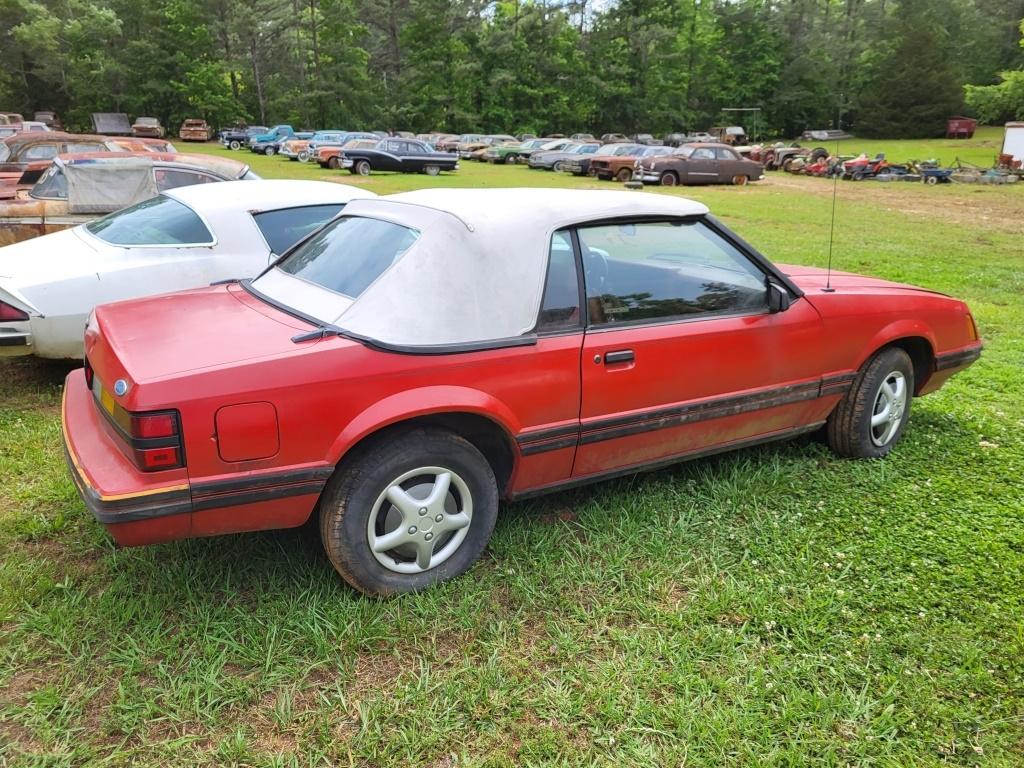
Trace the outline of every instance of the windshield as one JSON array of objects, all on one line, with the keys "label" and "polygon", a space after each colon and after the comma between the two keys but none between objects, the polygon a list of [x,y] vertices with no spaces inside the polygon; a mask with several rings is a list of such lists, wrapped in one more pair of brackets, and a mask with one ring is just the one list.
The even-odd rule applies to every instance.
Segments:
[{"label": "windshield", "polygon": [[337,219],[307,241],[299,246],[276,265],[281,271],[323,287],[333,292],[355,299],[396,261],[419,238],[419,231],[383,220],[350,216]]},{"label": "windshield", "polygon": [[694,151],[694,147],[690,145],[685,145],[680,147],[675,150],[674,154],[684,157],[690,157]]},{"label": "windshield", "polygon": [[116,245],[213,245],[214,238],[199,216],[185,205],[171,198],[160,195],[85,225],[88,231],[101,240]]}]

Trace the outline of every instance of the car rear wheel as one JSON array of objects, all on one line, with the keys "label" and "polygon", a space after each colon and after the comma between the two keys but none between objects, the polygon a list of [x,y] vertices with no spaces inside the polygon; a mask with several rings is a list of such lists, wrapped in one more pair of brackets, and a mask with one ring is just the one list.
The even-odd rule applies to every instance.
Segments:
[{"label": "car rear wheel", "polygon": [[732,177],[732,184],[737,186],[741,186],[746,185],[749,179],[746,175],[736,175]]},{"label": "car rear wheel", "polygon": [[450,432],[428,429],[410,429],[379,440],[341,467],[329,483],[321,500],[320,528],[325,550],[334,567],[353,588],[375,597],[419,590],[463,574],[480,557],[494,528],[498,506],[498,493],[493,471],[484,456],[468,441]]},{"label": "car rear wheel", "polygon": [[660,186],[676,186],[678,183],[678,178],[674,172],[669,171],[662,174],[660,178]]},{"label": "car rear wheel", "polygon": [[435,165],[429,165],[424,167],[424,172],[429,176],[436,176],[439,174],[440,170],[439,166]]},{"label": "car rear wheel", "polygon": [[633,174],[631,169],[627,168],[621,168],[617,173],[615,177],[618,181],[624,183],[632,179]]},{"label": "car rear wheel", "polygon": [[274,147],[270,146],[269,146],[264,149],[264,154],[269,157],[274,155],[276,151]]},{"label": "car rear wheel", "polygon": [[834,451],[843,456],[858,458],[879,458],[887,455],[902,437],[909,416],[914,387],[914,367],[906,352],[895,346],[880,351],[863,366],[852,386],[831,414],[827,423],[828,442]]},{"label": "car rear wheel", "polygon": [[340,164],[340,159],[336,156],[330,156],[327,161],[327,167],[333,170],[339,169]]},{"label": "car rear wheel", "polygon": [[369,176],[371,171],[371,167],[369,162],[365,160],[361,160],[356,162],[354,168],[357,174],[363,176]]},{"label": "car rear wheel", "polygon": [[229,142],[229,148],[234,151],[238,151],[241,147],[241,143],[237,140],[233,140]]}]

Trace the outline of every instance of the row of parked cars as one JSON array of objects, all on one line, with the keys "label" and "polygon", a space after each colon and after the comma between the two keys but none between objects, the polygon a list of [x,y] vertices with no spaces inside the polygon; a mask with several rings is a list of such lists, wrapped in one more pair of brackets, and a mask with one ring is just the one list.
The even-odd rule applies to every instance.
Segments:
[{"label": "row of parked cars", "polygon": [[[597,141],[589,134],[519,138],[503,134],[481,135],[422,134],[417,137],[391,136],[384,137],[368,132],[318,131],[307,137],[293,135],[275,138],[274,132],[250,136],[248,146],[253,152],[284,157],[297,162],[315,162],[324,168],[349,170],[352,174],[367,175],[374,171],[391,171],[432,174],[457,170],[459,161],[476,161],[506,165],[515,165],[607,180],[669,186],[724,183],[740,185],[763,178],[763,165],[744,156],[743,149],[718,142],[691,142],[673,146],[625,141],[619,134],[607,134]],[[222,137],[225,147],[242,140],[235,134]],[[288,126],[277,126],[274,131],[280,131]]]},{"label": "row of parked cars", "polygon": [[121,546],[142,545],[189,537],[300,526],[316,513],[327,557],[349,585],[374,596],[414,591],[465,573],[481,555],[493,530],[500,503],[727,450],[823,430],[841,456],[879,458],[890,452],[904,433],[913,396],[928,394],[980,356],[982,344],[967,305],[947,296],[869,277],[772,263],[693,201],[674,195],[567,189],[427,189],[390,196],[329,182],[246,179],[174,187],[79,226],[0,249],[0,355],[37,355],[83,361],[64,382],[61,428],[69,471],[86,507]]}]

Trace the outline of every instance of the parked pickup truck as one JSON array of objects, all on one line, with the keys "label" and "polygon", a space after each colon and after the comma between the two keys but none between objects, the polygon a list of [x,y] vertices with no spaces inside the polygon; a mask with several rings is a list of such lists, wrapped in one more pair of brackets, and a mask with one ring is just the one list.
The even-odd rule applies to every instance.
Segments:
[{"label": "parked pickup truck", "polygon": [[249,140],[249,149],[255,153],[271,156],[278,152],[283,141],[293,138],[308,139],[313,136],[313,132],[297,132],[289,125],[283,124],[272,127],[268,132],[252,136]]}]

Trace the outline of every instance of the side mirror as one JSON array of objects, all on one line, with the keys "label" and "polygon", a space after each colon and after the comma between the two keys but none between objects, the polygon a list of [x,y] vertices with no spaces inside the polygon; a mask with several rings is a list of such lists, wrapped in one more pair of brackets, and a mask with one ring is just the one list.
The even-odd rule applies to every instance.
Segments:
[{"label": "side mirror", "polygon": [[790,306],[791,302],[791,298],[787,290],[782,286],[772,281],[768,281],[767,285],[768,303],[769,312],[776,313],[786,311]]}]

